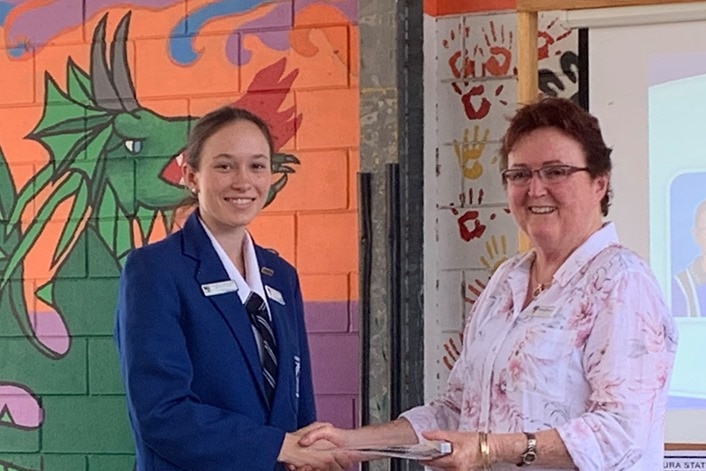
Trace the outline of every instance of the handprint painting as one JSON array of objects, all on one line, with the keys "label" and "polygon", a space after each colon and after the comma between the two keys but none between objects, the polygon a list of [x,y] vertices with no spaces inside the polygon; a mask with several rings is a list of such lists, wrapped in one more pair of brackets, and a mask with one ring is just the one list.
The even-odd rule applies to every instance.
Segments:
[{"label": "handprint painting", "polygon": [[[294,209],[316,210],[328,191],[325,209],[339,210],[341,219],[355,219],[347,185],[357,145],[357,115],[348,117],[337,108],[357,108],[357,44],[348,39],[356,34],[356,4],[355,0],[221,1],[144,0],[86,2],[9,0],[0,3],[1,44],[0,62],[5,78],[0,94],[0,300],[0,468],[4,471],[130,471],[134,465],[133,452],[112,337],[117,279],[128,251],[161,238],[178,228],[185,215],[177,209],[187,194],[180,180],[183,145],[192,122],[216,106],[230,104],[256,112],[271,125],[275,141],[273,178],[267,200],[269,214],[253,232],[259,241],[279,249],[292,263],[300,255],[293,241],[308,239],[305,232],[296,233]],[[318,304],[347,313],[352,301],[349,288],[334,289],[326,277],[320,277],[310,305],[315,313]],[[337,143],[318,141],[317,127],[324,121]],[[319,165],[326,165],[327,175],[343,174],[336,182],[321,182]],[[327,268],[310,261],[306,272],[326,273]],[[357,368],[357,352],[352,351],[347,367]],[[355,254],[344,268],[354,276]],[[331,199],[333,186],[343,196]],[[349,253],[355,253],[355,240],[351,240]],[[334,209],[331,201],[344,201]]]}]

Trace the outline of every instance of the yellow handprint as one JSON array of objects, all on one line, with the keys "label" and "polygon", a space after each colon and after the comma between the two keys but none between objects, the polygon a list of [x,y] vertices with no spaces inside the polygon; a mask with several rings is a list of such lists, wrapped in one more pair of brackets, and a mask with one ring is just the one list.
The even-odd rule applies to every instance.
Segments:
[{"label": "yellow handprint", "polygon": [[483,167],[478,160],[483,154],[490,130],[486,128],[481,139],[479,141],[479,126],[475,125],[473,131],[473,138],[471,142],[469,138],[470,131],[468,128],[464,129],[463,138],[462,142],[454,141],[454,150],[465,178],[476,179],[482,175],[483,171]]},{"label": "yellow handprint", "polygon": [[492,274],[503,262],[507,260],[507,244],[505,235],[500,235],[499,240],[494,236],[492,236],[489,241],[486,241],[486,253],[489,257],[481,256],[480,260],[484,267]]}]

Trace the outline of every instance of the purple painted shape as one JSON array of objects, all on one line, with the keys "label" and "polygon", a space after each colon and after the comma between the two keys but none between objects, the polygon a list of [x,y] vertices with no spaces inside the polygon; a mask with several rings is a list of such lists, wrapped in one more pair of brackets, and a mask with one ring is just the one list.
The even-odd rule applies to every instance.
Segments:
[{"label": "purple painted shape", "polygon": [[112,0],[85,0],[86,8],[86,17],[89,18],[97,12],[110,8],[119,6],[124,7],[129,6],[141,8],[153,8],[157,9],[161,8],[165,8],[176,4],[183,3],[183,0]]},{"label": "purple painted shape", "polygon": [[[284,51],[290,47],[289,38],[289,30],[293,24],[293,14],[306,7],[316,4],[328,4],[336,8],[353,24],[357,24],[358,5],[356,0],[292,0],[293,2],[280,3],[269,12],[261,17],[246,23],[231,34],[254,34],[268,47],[273,50]],[[235,54],[231,50],[228,54],[229,61],[237,66],[248,63],[252,57],[253,51],[244,48],[239,55]],[[272,28],[284,28],[284,30],[273,31]]]},{"label": "purple painted shape", "polygon": [[359,334],[348,334],[309,334],[309,342],[313,374],[314,391],[319,394],[340,394],[357,395],[359,391],[360,363],[359,350]]},{"label": "purple painted shape", "polygon": [[348,332],[348,301],[333,301],[331,302],[305,302],[305,318],[308,333],[323,333],[327,332],[340,333]]},{"label": "purple painted shape", "polygon": [[[285,31],[275,31],[254,33],[260,40],[263,43],[271,49],[279,51],[284,51],[288,49],[290,45],[289,40],[289,30]],[[240,56],[228,54],[228,58],[230,62],[236,65],[241,65],[249,62],[253,54],[252,50],[243,48],[240,53]]]},{"label": "purple painted shape", "polygon": [[10,48],[29,45],[35,46],[48,44],[49,40],[67,29],[81,25],[83,21],[83,12],[82,5],[74,0],[58,0],[39,7],[31,9],[13,18],[13,21],[5,25],[7,44]]},{"label": "purple painted shape", "polygon": [[279,3],[271,10],[266,14],[260,17],[245,23],[238,28],[237,32],[244,32],[251,31],[256,34],[260,31],[264,29],[285,28],[290,29],[293,25],[292,5],[289,1],[284,3]]},{"label": "purple painted shape", "polygon": [[[283,51],[289,48],[289,31],[293,24],[292,8],[290,3],[280,3],[269,12],[261,17],[245,23],[231,34],[228,41],[230,42],[230,38],[239,34],[245,35],[252,34],[259,38],[265,45],[274,50]],[[244,48],[239,55],[233,54],[231,50],[227,52],[227,56],[230,62],[236,65],[241,65],[249,62],[252,57],[253,51]],[[271,28],[282,28],[273,32]],[[261,31],[265,29],[270,29],[270,31]]]},{"label": "purple painted shape", "polygon": [[311,5],[318,4],[327,4],[332,6],[339,10],[352,24],[357,24],[358,10],[358,5],[357,0],[294,0],[294,11],[296,12]]},{"label": "purple painted shape", "polygon": [[355,407],[355,398],[352,396],[340,396],[316,395],[317,420],[331,423],[336,427],[349,429],[354,428],[357,422],[357,413]]},{"label": "purple painted shape", "polygon": [[[82,25],[84,20],[83,4],[75,0],[54,0],[41,6],[29,9],[12,18],[11,22],[5,24],[6,45],[12,48],[29,45],[34,46],[44,46],[52,39],[69,29]],[[97,13],[111,7],[164,8],[183,2],[182,0],[86,0],[86,19]],[[4,0],[4,2],[17,6],[26,0]]]},{"label": "purple painted shape", "polygon": [[272,49],[280,51],[286,50],[289,46],[289,30],[285,30],[281,31],[274,31],[258,33],[259,38],[264,44]]},{"label": "purple painted shape", "polygon": [[37,400],[33,395],[31,391],[23,385],[12,383],[0,383],[0,425],[16,428],[29,429],[35,429],[39,427],[43,420],[43,411]]},{"label": "purple painted shape", "polygon": [[359,318],[359,303],[355,300],[351,300],[349,303],[349,316],[350,320],[349,327],[349,332],[357,333],[360,329]]},{"label": "purple painted shape", "polygon": [[[241,64],[240,47],[240,41],[239,35],[231,33],[226,40],[225,50],[226,56],[230,63],[237,65]],[[253,54],[248,54],[248,61],[250,57]]]},{"label": "purple painted shape", "polygon": [[38,312],[29,318],[35,337],[40,343],[53,352],[59,355],[65,355],[69,350],[71,341],[67,326],[61,315],[55,311],[47,311],[45,312]]}]

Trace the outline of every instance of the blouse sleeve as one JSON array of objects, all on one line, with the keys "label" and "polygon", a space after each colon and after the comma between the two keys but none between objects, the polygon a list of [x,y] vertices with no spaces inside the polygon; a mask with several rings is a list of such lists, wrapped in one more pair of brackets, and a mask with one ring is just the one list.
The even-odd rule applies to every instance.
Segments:
[{"label": "blouse sleeve", "polygon": [[445,391],[435,399],[424,405],[413,408],[401,414],[400,417],[404,418],[410,423],[420,441],[422,438],[421,433],[425,431],[440,429],[445,430],[457,430],[459,422],[460,412],[463,390],[462,372],[465,371],[463,356],[461,355],[454,365],[447,383]]},{"label": "blouse sleeve", "polygon": [[[464,391],[466,387],[467,378],[468,360],[464,354],[465,346],[453,367],[447,382],[445,390],[438,396],[426,404],[409,410],[399,416],[405,418],[412,426],[418,438],[422,439],[421,433],[430,430],[458,430]],[[489,294],[493,291],[498,281],[503,279],[509,265],[506,261],[506,265],[501,266],[476,301],[468,316],[468,321],[464,331],[464,339],[470,339],[475,338],[474,333],[477,329],[479,318],[487,314],[485,308]]]},{"label": "blouse sleeve", "polygon": [[659,288],[654,279],[646,270],[633,269],[622,273],[612,281],[613,287],[597,287],[606,294],[592,306],[596,311],[593,328],[586,342],[582,360],[586,379],[591,388],[587,412],[556,429],[578,469],[587,470],[626,470],[641,458],[651,436],[660,436],[658,429],[662,427],[666,404],[667,388],[676,349],[676,333],[671,316],[662,299]]}]

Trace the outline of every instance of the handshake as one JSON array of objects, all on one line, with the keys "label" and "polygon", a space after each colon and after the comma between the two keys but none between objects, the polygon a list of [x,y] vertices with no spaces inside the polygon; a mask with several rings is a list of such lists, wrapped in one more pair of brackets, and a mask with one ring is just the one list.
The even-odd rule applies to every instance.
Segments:
[{"label": "handshake", "polygon": [[284,464],[289,471],[342,471],[350,467],[354,462],[362,460],[363,456],[358,456],[353,452],[344,451],[340,448],[351,446],[353,442],[355,431],[338,429],[327,423],[316,422],[293,433],[286,433],[277,461]]},{"label": "handshake", "polygon": [[[330,424],[316,422],[295,432],[286,434],[277,461],[285,465],[289,471],[343,471],[356,462],[392,457],[418,460],[424,465],[448,471],[455,471],[469,468],[459,464],[473,461],[478,442],[476,433],[462,433],[437,430],[423,433],[423,438],[421,444],[407,419],[398,419],[391,422],[366,426],[361,428],[348,430],[336,428]],[[454,453],[454,444],[467,451],[460,453]]]}]

